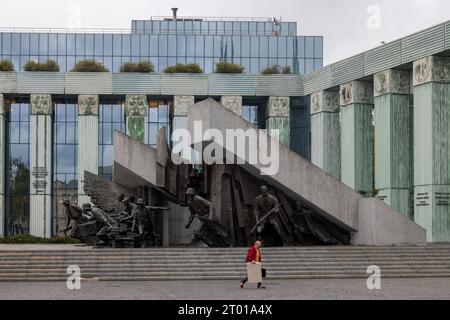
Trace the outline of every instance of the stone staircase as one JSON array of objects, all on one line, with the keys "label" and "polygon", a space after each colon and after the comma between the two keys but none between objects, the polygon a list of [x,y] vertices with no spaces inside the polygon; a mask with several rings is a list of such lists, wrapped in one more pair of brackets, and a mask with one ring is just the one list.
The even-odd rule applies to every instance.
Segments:
[{"label": "stone staircase", "polygon": [[[0,281],[65,281],[69,275],[66,272],[68,265],[78,265],[81,269],[81,278],[92,279],[116,281],[137,280],[238,280],[246,273],[245,261],[246,248],[215,249],[207,248],[133,249],[104,249],[80,247],[71,247],[66,249],[53,250],[48,248],[28,250],[5,250],[0,247]],[[368,266],[375,265],[381,267],[382,277],[398,278],[439,277],[450,277],[450,245],[429,245],[423,246],[367,247],[352,246],[328,247],[263,248],[264,266],[268,269],[268,279],[314,279],[365,278],[369,276],[366,272]]]}]

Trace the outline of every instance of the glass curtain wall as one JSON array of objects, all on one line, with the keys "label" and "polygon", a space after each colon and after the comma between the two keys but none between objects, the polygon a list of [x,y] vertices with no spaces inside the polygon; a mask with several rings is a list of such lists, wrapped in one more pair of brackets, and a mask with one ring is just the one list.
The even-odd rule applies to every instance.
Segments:
[{"label": "glass curtain wall", "polygon": [[5,219],[6,235],[25,234],[29,233],[29,228],[30,218],[29,214],[30,202],[30,175],[29,142],[30,108],[28,102],[12,101],[6,101],[6,105],[9,105],[9,111],[7,114],[7,127],[6,131],[7,135],[6,156],[6,168],[7,172],[6,179],[6,214]]},{"label": "glass curtain wall", "polygon": [[124,107],[123,108],[122,102],[114,101],[101,101],[99,108],[99,175],[109,180],[112,180],[113,150],[113,136],[115,129],[126,134],[126,127]]},{"label": "glass curtain wall", "polygon": [[78,187],[77,162],[78,136],[77,132],[78,122],[78,116],[76,100],[66,99],[55,99],[54,108],[54,123],[53,146],[53,229],[54,235],[61,235],[61,231],[66,228],[67,218],[63,206],[59,203],[63,200],[69,200],[73,203],[77,203]]},{"label": "glass curtain wall", "polygon": [[265,67],[277,64],[282,67],[289,66],[293,73],[307,73],[321,67],[323,63],[323,38],[311,36],[296,36],[282,35],[278,36],[264,35],[257,35],[257,29],[245,35],[234,35],[231,28],[227,34],[212,35],[174,34],[72,34],[24,33],[0,33],[0,58],[12,61],[16,71],[22,71],[25,64],[28,60],[44,61],[51,59],[58,62],[61,72],[71,71],[77,62],[86,59],[94,59],[101,62],[112,72],[119,72],[122,64],[128,62],[151,61],[155,66],[155,71],[160,72],[169,65],[173,65],[177,63],[198,63],[206,73],[214,72],[215,63],[225,60],[234,62],[243,66],[247,74],[259,74]]}]

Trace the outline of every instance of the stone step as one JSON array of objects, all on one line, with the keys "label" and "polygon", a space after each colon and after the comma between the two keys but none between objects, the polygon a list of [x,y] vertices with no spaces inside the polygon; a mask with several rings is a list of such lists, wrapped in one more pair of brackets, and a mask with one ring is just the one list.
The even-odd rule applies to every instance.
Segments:
[{"label": "stone step", "polygon": [[[211,261],[205,262],[201,261],[187,262],[182,264],[178,263],[165,263],[161,261],[148,262],[140,261],[122,261],[118,263],[116,262],[103,262],[99,263],[98,261],[81,262],[73,260],[75,261],[63,261],[65,262],[48,261],[37,263],[26,261],[20,263],[16,262],[8,263],[0,263],[0,270],[4,268],[25,267],[29,268],[50,267],[62,267],[70,265],[77,264],[81,267],[99,266],[115,268],[120,267],[145,267],[149,268],[158,267],[175,267],[181,265],[188,267],[209,266],[220,265],[227,266],[244,265],[243,261],[235,262],[228,261],[224,262]],[[288,261],[266,262],[263,264],[266,266],[277,266],[281,265],[286,266],[294,266],[298,267],[307,266],[319,266],[323,265],[332,266],[348,266],[359,265],[366,266],[370,264],[387,265],[387,266],[396,265],[436,265],[441,266],[446,265],[450,266],[450,260],[410,260],[406,261],[378,260],[365,260],[361,261]]]},{"label": "stone step", "polygon": [[[183,267],[173,268],[152,268],[154,269],[145,268],[81,268],[82,274],[95,274],[99,275],[112,274],[135,274],[144,273],[148,274],[167,273],[180,273],[185,274],[201,272],[206,272],[218,274],[226,272],[238,272],[245,273],[245,267],[236,266],[227,268],[221,267],[187,268]],[[326,271],[339,272],[359,272],[366,273],[367,266],[347,267],[343,266],[339,268],[335,267],[321,266],[322,267],[312,266],[310,267],[295,268],[289,267],[272,267],[267,269],[270,274],[276,274],[281,272],[285,272],[291,274],[295,274],[303,272],[314,272],[318,273]],[[390,267],[384,266],[380,266],[382,274],[400,271],[406,272],[406,271],[418,273],[446,272],[450,272],[450,267],[428,266],[394,266]],[[17,268],[18,269],[6,269],[0,270],[0,275],[21,273],[22,274],[66,274],[66,268],[55,269],[39,268],[30,270]]]}]

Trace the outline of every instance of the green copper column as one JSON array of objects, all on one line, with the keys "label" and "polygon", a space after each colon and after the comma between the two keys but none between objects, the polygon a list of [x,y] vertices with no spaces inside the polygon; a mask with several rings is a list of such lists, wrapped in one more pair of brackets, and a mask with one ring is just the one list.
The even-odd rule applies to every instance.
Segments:
[{"label": "green copper column", "polygon": [[220,102],[224,107],[240,116],[241,116],[241,111],[243,100],[242,96],[222,96]]},{"label": "green copper column", "polygon": [[378,191],[377,197],[391,207],[407,216],[412,217],[410,201],[410,194],[413,188],[412,149],[411,89],[411,77],[409,71],[387,70],[374,75],[375,135],[375,187]]},{"label": "green copper column", "polygon": [[341,118],[341,181],[356,191],[366,195],[370,195],[373,191],[372,148],[373,144],[372,139],[372,121],[373,99],[373,86],[371,82],[353,81],[340,86],[340,92]]},{"label": "green copper column", "polygon": [[136,140],[140,142],[145,143],[146,131],[146,125],[145,125],[147,114],[148,104],[146,95],[126,95],[126,104],[125,108],[127,123],[127,134]]},{"label": "green copper column", "polygon": [[416,61],[413,66],[414,102],[414,221],[427,230],[427,241],[434,242],[450,242],[450,211],[449,207],[450,197],[450,67],[450,58],[433,56]]},{"label": "green copper column", "polygon": [[6,160],[5,156],[5,152],[6,148],[5,147],[6,143],[5,134],[5,121],[4,102],[4,98],[2,94],[0,94],[0,236],[4,235],[5,206],[4,198],[5,190],[4,191],[5,185],[5,160]]},{"label": "green copper column", "polygon": [[266,128],[269,134],[270,135],[281,143],[282,143],[289,147],[290,145],[290,97],[269,97],[269,98],[266,110]]},{"label": "green copper column", "polygon": [[79,95],[78,100],[78,150],[82,152],[78,152],[78,203],[81,207],[82,204],[91,202],[90,197],[84,194],[84,172],[87,171],[98,175],[98,155],[99,151],[98,138],[98,123],[99,99],[98,95]]},{"label": "green copper column", "polygon": [[339,92],[327,91],[322,91],[311,95],[310,114],[311,112],[311,162],[317,166],[340,180],[341,163],[340,144],[340,134],[339,99]]},{"label": "green copper column", "polygon": [[44,237],[51,237],[51,212],[52,208],[51,195],[52,148],[52,100],[50,95],[38,95],[32,94],[31,99],[30,132],[30,169],[31,173],[30,178],[30,234],[35,236]]}]

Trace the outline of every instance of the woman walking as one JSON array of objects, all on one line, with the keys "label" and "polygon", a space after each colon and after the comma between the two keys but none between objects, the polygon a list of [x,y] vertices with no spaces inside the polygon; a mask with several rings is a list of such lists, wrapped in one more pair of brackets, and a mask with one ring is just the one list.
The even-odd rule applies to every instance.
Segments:
[{"label": "woman walking", "polygon": [[[255,264],[257,263],[261,263],[262,259],[262,258],[260,250],[261,246],[261,241],[256,241],[254,245],[250,248],[247,254],[246,259],[247,263],[251,263]],[[248,280],[248,275],[241,281],[240,286],[243,289],[245,284]],[[266,287],[262,285],[262,281],[257,284],[257,289],[265,289]]]}]

